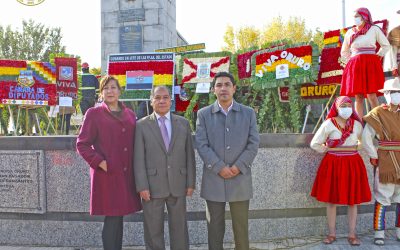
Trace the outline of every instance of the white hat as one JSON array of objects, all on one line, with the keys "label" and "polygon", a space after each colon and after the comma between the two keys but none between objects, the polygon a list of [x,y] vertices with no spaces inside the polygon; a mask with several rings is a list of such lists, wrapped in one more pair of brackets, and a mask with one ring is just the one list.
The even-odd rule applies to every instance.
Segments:
[{"label": "white hat", "polygon": [[400,81],[399,77],[395,77],[395,78],[387,80],[384,84],[384,88],[377,91],[384,93],[386,91],[400,91]]}]

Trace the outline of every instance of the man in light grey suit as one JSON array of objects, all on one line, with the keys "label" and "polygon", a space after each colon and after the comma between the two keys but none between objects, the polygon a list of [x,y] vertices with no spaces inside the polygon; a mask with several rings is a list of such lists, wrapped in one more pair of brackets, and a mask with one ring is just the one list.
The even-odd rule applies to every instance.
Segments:
[{"label": "man in light grey suit", "polygon": [[212,83],[214,92],[217,98],[215,103],[198,111],[196,126],[196,143],[198,152],[204,163],[201,191],[201,195],[206,201],[206,213],[208,229],[208,241],[210,250],[223,250],[223,241],[225,230],[225,204],[229,201],[236,250],[249,250],[248,225],[248,219],[249,201],[252,196],[252,186],[251,165],[257,153],[259,144],[259,134],[257,130],[255,110],[236,102],[233,98],[236,88],[233,76],[225,71],[216,74]]},{"label": "man in light grey suit", "polygon": [[135,133],[134,158],[134,169],[136,188],[142,198],[144,219],[144,233],[146,249],[153,250],[165,250],[164,233],[164,207],[167,206],[171,250],[189,250],[186,214],[186,196],[191,196],[195,187],[195,159],[190,126],[188,121],[184,118],[170,113],[171,101],[171,96],[168,88],[164,86],[157,86],[152,92],[151,103],[154,113],[141,119],[137,123]]}]

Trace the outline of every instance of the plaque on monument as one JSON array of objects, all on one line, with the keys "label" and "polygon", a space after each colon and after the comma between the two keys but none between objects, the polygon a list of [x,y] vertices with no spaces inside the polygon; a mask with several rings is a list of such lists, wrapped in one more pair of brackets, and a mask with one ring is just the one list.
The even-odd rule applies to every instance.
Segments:
[{"label": "plaque on monument", "polygon": [[142,26],[140,25],[132,25],[128,26],[124,26],[120,27],[119,33],[120,53],[122,53],[141,52],[143,47],[143,33]]},{"label": "plaque on monument", "polygon": [[40,213],[42,214],[46,212],[45,181],[45,175],[44,156],[43,151],[0,151],[0,212],[36,213]]},{"label": "plaque on monument", "polygon": [[118,13],[118,22],[120,23],[124,22],[139,21],[144,21],[145,19],[145,9],[141,8],[140,9],[136,9],[120,10]]}]

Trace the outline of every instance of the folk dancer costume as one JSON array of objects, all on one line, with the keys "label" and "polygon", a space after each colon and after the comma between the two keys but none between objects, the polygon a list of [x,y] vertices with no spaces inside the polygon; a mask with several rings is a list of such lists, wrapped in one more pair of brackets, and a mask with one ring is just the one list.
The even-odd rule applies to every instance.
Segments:
[{"label": "folk dancer costume", "polygon": [[[392,202],[397,203],[396,216],[396,237],[400,240],[400,155],[400,81],[398,77],[385,82],[385,88],[379,91],[385,94],[385,97],[388,104],[384,104],[373,109],[363,118],[366,123],[363,134],[363,145],[369,156],[372,165],[376,166],[375,173],[374,195],[376,200],[375,205],[374,222],[375,238],[374,242],[378,245],[384,245],[385,213],[387,206],[390,206]],[[373,140],[376,137],[378,141],[378,147],[374,147]]]},{"label": "folk dancer costume", "polygon": [[[399,75],[400,57],[400,26],[397,26],[390,31],[388,35],[388,39],[391,46],[390,53],[390,66],[392,71],[392,75],[396,77],[400,76]],[[400,14],[400,10],[396,13]]]},{"label": "folk dancer costume", "polygon": [[[363,94],[363,95],[376,93],[383,87],[384,81],[384,77],[381,59],[390,49],[390,44],[383,32],[378,26],[374,25],[369,10],[365,8],[360,8],[355,11],[360,14],[365,22],[364,26],[359,30],[355,27],[347,31],[341,50],[341,58],[346,63],[342,78],[340,95],[353,97],[358,94]],[[376,45],[377,41],[381,47],[376,54]]]},{"label": "folk dancer costume", "polygon": [[[326,119],[313,138],[310,145],[316,151],[322,153],[326,151],[326,153],[320,164],[312,190],[311,195],[319,201],[343,205],[353,205],[371,201],[371,194],[366,171],[364,163],[357,150],[358,143],[361,138],[363,127],[359,118],[353,108],[351,116],[347,119],[345,128],[342,128],[334,118],[339,114],[338,108],[342,103],[352,103],[350,97],[342,96],[337,98]],[[328,148],[327,152],[324,146],[325,144]]]}]

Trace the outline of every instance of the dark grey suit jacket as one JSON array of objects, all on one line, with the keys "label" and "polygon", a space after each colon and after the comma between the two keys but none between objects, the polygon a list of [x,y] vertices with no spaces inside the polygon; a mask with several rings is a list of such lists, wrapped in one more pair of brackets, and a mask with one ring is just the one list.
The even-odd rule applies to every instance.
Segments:
[{"label": "dark grey suit jacket", "polygon": [[143,118],[137,122],[135,132],[134,159],[134,169],[136,188],[138,192],[145,190],[150,190],[151,198],[164,198],[170,195],[177,197],[186,195],[186,188],[195,188],[195,157],[190,126],[188,121],[184,118],[171,113],[171,123],[172,131],[170,147],[166,150],[162,137],[155,113]]},{"label": "dark grey suit jacket", "polygon": [[[196,142],[197,150],[204,163],[201,191],[201,197],[207,200],[221,202],[228,202],[249,200],[252,196],[252,186],[251,165],[257,153],[259,144],[259,134],[257,129],[256,118],[254,110],[249,107],[240,104],[234,101],[231,112],[230,110],[227,116],[223,114],[217,102],[198,111],[196,127]],[[232,166],[237,165],[241,172],[238,176],[230,179],[224,179],[218,174],[224,166]]]}]

